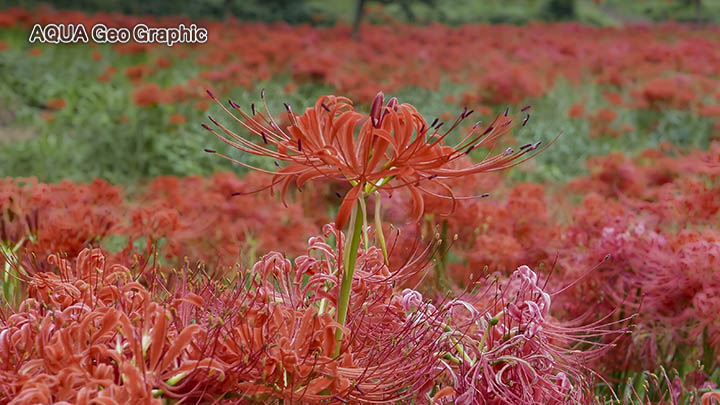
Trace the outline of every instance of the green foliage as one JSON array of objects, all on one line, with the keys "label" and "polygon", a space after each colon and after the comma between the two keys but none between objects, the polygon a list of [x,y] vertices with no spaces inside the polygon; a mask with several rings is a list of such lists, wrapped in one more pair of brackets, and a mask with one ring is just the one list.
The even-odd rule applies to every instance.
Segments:
[{"label": "green foliage", "polygon": [[630,371],[610,376],[622,382],[613,385],[614,394],[607,385],[600,384],[596,390],[598,402],[608,404],[624,404],[635,403],[639,404],[656,403],[699,404],[701,395],[711,391],[710,385],[717,386],[720,381],[720,368],[706,369],[702,365],[696,364],[687,366],[680,370],[673,368],[668,371],[662,366],[656,370]]},{"label": "green foliage", "polygon": [[71,9],[89,12],[116,12],[135,15],[184,15],[197,18],[201,17],[220,18],[231,15],[242,20],[267,21],[285,21],[291,23],[309,22],[315,10],[303,0],[208,0],[186,1],[158,0],[154,1],[132,0],[53,0],[49,1],[29,0],[22,0],[18,2],[9,2],[5,0],[0,0],[0,8],[16,5],[31,8],[43,4],[48,4],[59,9]]},{"label": "green foliage", "polygon": [[544,14],[548,20],[570,20],[576,17],[576,0],[548,0],[544,8]]},{"label": "green foliage", "polygon": [[711,23],[716,24],[720,23],[720,1],[714,0],[706,0],[702,1],[690,0],[677,1],[657,0],[631,1],[621,0],[604,0],[605,6],[625,15],[632,19],[643,19],[655,21],[674,20],[684,22],[692,22]]}]

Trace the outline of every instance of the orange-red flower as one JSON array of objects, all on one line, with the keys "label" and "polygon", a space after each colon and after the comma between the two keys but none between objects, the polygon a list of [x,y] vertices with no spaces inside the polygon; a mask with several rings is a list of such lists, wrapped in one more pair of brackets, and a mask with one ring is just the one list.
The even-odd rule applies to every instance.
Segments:
[{"label": "orange-red flower", "polygon": [[186,118],[183,114],[179,113],[175,113],[171,115],[170,114],[169,121],[171,124],[183,124],[187,122]]},{"label": "orange-red flower", "polygon": [[[394,97],[385,105],[383,93],[377,93],[368,116],[357,112],[348,98],[325,95],[316,101],[315,106],[298,115],[286,104],[290,124],[284,131],[272,117],[265,103],[265,114],[256,110],[254,104],[249,115],[230,99],[229,105],[240,114],[240,119],[226,108],[208,91],[209,96],[256,138],[256,143],[233,132],[210,116],[211,121],[219,128],[219,133],[203,123],[203,127],[231,146],[252,154],[273,158],[278,169],[274,171],[257,168],[210,150],[206,151],[223,157],[245,167],[273,175],[273,180],[269,186],[281,185],[283,199],[293,181],[299,188],[312,179],[330,179],[349,183],[352,187],[343,199],[335,224],[342,230],[349,217],[350,211],[361,194],[382,191],[389,193],[396,189],[405,189],[411,194],[413,202],[413,217],[419,220],[424,210],[423,194],[456,200],[454,193],[442,180],[509,168],[527,159],[522,157],[538,148],[540,143],[524,145],[516,150],[509,148],[503,152],[465,166],[458,166],[459,159],[480,147],[488,147],[492,150],[498,138],[507,133],[518,123],[507,111],[484,128],[479,121],[459,143],[449,147],[445,142],[446,137],[473,112],[465,109],[450,126],[436,120],[429,125],[418,111],[410,104],[400,104]],[[426,186],[431,182],[438,183],[447,194],[438,195]],[[528,114],[522,123],[527,123]]]},{"label": "orange-red flower", "polygon": [[58,110],[62,109],[66,107],[66,103],[64,99],[62,98],[53,98],[45,105],[49,108],[53,110]]}]

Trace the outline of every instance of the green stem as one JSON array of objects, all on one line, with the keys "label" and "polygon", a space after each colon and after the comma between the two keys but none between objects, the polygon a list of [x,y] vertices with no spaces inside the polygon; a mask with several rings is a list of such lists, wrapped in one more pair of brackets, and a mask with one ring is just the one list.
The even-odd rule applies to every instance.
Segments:
[{"label": "green stem", "polygon": [[441,241],[439,253],[440,256],[436,268],[436,288],[442,293],[448,291],[450,286],[448,281],[447,274],[448,236],[448,224],[447,220],[443,220],[441,234]]},{"label": "green stem", "polygon": [[388,253],[385,240],[384,235],[382,228],[381,207],[381,196],[379,192],[375,192],[376,197],[375,206],[375,212],[374,219],[376,231],[376,238],[379,243],[382,250],[386,265],[389,265]]},{"label": "green stem", "polygon": [[364,198],[360,198],[358,201],[360,206],[360,208],[363,214],[362,227],[362,232],[365,249],[366,250],[370,249],[370,244],[368,235],[367,230],[367,217],[366,212],[367,214],[366,204]]},{"label": "green stem", "polygon": [[[338,300],[338,305],[337,322],[344,327],[346,321],[352,286],[352,281],[362,232],[362,228],[364,213],[360,208],[360,204],[355,204],[348,228],[348,233],[352,232],[349,245],[346,239],[344,267]],[[335,354],[339,355],[341,347],[342,337],[342,331],[338,328],[335,333],[336,343]]]},{"label": "green stem", "polygon": [[488,336],[491,330],[499,321],[499,316],[503,316],[501,311],[497,316],[489,320],[488,325],[484,333],[478,346],[480,352],[482,353],[486,351],[485,348],[485,344]]}]

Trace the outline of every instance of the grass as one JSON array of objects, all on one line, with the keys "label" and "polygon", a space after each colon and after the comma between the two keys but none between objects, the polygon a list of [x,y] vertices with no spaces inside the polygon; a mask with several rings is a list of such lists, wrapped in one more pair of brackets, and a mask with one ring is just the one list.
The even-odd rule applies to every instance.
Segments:
[{"label": "grass", "polygon": [[[720,24],[720,0],[703,0],[699,16],[693,6],[686,1],[648,0],[638,1],[616,0],[605,0],[598,2],[591,0],[575,0],[576,14],[575,20],[581,23],[605,26],[616,26],[626,22],[659,21],[671,19],[681,21],[695,21],[699,18],[701,22]],[[451,24],[476,23],[478,22],[495,23],[523,24],[536,20],[548,19],[545,0],[485,0],[481,1],[467,0],[447,1],[437,0],[432,6],[422,1],[411,2],[410,8],[417,22],[426,23],[436,21]],[[356,0],[342,0],[331,2],[319,0],[307,0],[313,8],[321,11],[329,17],[353,21]],[[399,2],[391,2],[383,6],[384,12],[400,20],[408,20],[408,15]]]},{"label": "grass", "polygon": [[720,1],[714,0],[701,0],[701,7],[698,14],[694,6],[688,1],[647,0],[639,1],[613,0],[604,0],[603,5],[605,10],[611,10],[616,13],[621,13],[628,18],[635,19],[643,19],[655,21],[661,21],[671,19],[679,21],[685,21],[692,22],[697,21],[716,24],[720,23]]}]

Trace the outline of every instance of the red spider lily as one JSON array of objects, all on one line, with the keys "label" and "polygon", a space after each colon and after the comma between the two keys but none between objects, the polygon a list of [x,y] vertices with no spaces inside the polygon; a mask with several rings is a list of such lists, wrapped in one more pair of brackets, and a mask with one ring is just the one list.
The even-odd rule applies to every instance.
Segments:
[{"label": "red spider lily", "polygon": [[138,106],[145,107],[162,104],[168,102],[168,96],[167,92],[155,83],[151,83],[138,86],[133,93],[133,100]]},{"label": "red spider lily", "polygon": [[[413,396],[433,379],[442,330],[428,330],[425,325],[406,318],[392,284],[410,273],[424,271],[433,252],[421,252],[398,268],[389,269],[378,249],[360,251],[352,314],[345,329],[333,319],[331,308],[336,306],[339,267],[342,260],[343,234],[331,225],[325,225],[323,237],[311,237],[306,255],[299,256],[293,263],[277,252],[267,254],[236,282],[238,289],[217,293],[200,288],[197,294],[209,294],[202,316],[217,322],[219,331],[213,355],[229,367],[225,369],[227,377],[221,384],[212,384],[210,390],[225,392],[238,391],[260,398],[269,396],[302,403],[320,403],[330,401],[391,401]],[[339,355],[335,355],[336,339],[333,332],[337,327],[346,330]],[[333,235],[339,243],[335,249],[326,242]]]},{"label": "red spider lily", "polygon": [[583,116],[585,111],[585,105],[580,103],[579,103],[572,105],[567,114],[571,118],[578,118]]},{"label": "red spider lily", "polygon": [[62,98],[53,98],[47,103],[46,107],[53,110],[60,110],[66,107],[66,103],[64,99]]},{"label": "red spider lily", "polygon": [[147,403],[162,403],[155,396],[197,396],[194,389],[205,380],[222,379],[224,364],[203,352],[201,348],[203,329],[199,324],[187,325],[180,330],[175,327],[174,316],[184,304],[201,305],[203,300],[191,294],[166,306],[154,301],[150,293],[139,283],[133,282],[128,269],[117,265],[106,267],[103,253],[98,249],[86,250],[79,254],[75,266],[68,260],[51,255],[50,261],[57,266],[55,271],[36,273],[28,279],[30,298],[20,305],[17,313],[0,322],[0,352],[3,362],[0,368],[0,380],[6,395],[18,404],[51,403],[62,401],[82,403],[128,403],[132,401]]},{"label": "red spider lily", "polygon": [[168,120],[170,124],[176,124],[178,125],[183,124],[187,122],[186,116],[180,113],[175,113],[171,115],[170,116]]},{"label": "red spider lily", "polygon": [[[240,114],[240,119],[226,108],[208,91],[208,95],[260,142],[253,142],[234,133],[211,117],[211,121],[221,130],[221,134],[203,123],[203,127],[228,144],[247,153],[273,158],[278,169],[274,171],[257,168],[207,149],[209,153],[216,154],[245,167],[273,175],[269,188],[280,183],[283,199],[293,181],[299,189],[310,180],[321,179],[337,180],[349,183],[352,187],[342,200],[335,224],[342,230],[348,219],[352,208],[362,194],[381,190],[389,194],[396,189],[408,189],[413,201],[412,217],[418,221],[424,210],[423,194],[447,198],[454,202],[456,198],[451,188],[444,184],[443,180],[510,168],[531,157],[522,157],[537,149],[541,143],[523,145],[517,151],[510,149],[466,166],[455,167],[457,161],[477,148],[494,146],[498,138],[510,131],[519,122],[506,114],[500,115],[482,131],[479,123],[458,143],[451,147],[445,144],[445,138],[473,112],[466,109],[444,132],[440,130],[445,124],[436,120],[430,126],[411,104],[400,104],[394,97],[385,106],[383,93],[377,93],[368,116],[355,111],[350,100],[342,97],[323,96],[302,115],[296,115],[286,104],[290,125],[283,131],[265,106],[266,115],[252,107],[252,114],[246,114],[233,100],[229,101],[230,106]],[[447,194],[439,195],[426,187],[427,182],[437,182]],[[281,167],[278,161],[288,164]],[[527,123],[528,114],[522,124]]]},{"label": "red spider lily", "polygon": [[702,405],[711,405],[715,403],[716,400],[719,404],[720,402],[720,392],[716,391],[712,391],[702,395]]}]

